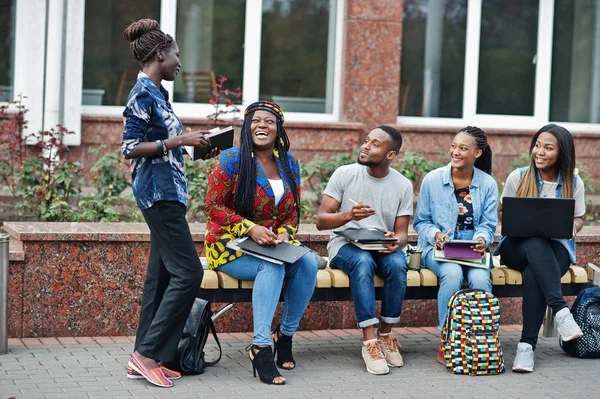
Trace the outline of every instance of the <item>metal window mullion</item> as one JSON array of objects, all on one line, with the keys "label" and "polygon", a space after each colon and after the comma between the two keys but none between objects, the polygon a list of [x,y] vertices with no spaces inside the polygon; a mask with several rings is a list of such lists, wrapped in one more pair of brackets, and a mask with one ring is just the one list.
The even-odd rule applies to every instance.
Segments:
[{"label": "metal window mullion", "polygon": [[536,64],[535,95],[534,112],[534,118],[538,124],[542,125],[547,123],[549,119],[551,84],[552,53],[553,39],[554,9],[554,0],[540,0],[539,6],[538,29]]},{"label": "metal window mullion", "polygon": [[464,81],[463,104],[463,119],[468,120],[474,118],[476,114],[478,87],[479,59],[482,4],[482,0],[469,0],[468,5],[466,29],[466,43]]},{"label": "metal window mullion", "polygon": [[[177,0],[161,0],[160,19],[161,30],[166,33],[167,33],[176,38],[176,28],[177,6]],[[163,81],[162,84],[165,89],[169,92],[169,97],[172,101],[174,97],[174,81]]]},{"label": "metal window mullion", "polygon": [[245,30],[244,37],[244,53],[243,76],[243,107],[259,99],[260,81],[261,47],[262,15],[262,0],[247,0],[246,5]]}]

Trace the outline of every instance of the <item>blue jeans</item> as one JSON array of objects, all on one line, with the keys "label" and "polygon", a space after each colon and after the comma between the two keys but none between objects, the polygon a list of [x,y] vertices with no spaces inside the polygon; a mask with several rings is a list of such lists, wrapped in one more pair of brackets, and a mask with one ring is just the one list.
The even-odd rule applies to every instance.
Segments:
[{"label": "blue jeans", "polygon": [[375,313],[376,302],[375,298],[374,275],[378,273],[384,280],[381,312],[381,321],[390,324],[399,323],[407,281],[407,265],[406,258],[403,252],[399,250],[389,254],[383,254],[376,251],[365,251],[352,244],[345,244],[340,249],[335,257],[330,261],[330,267],[340,269],[349,276],[354,305],[359,328],[364,328],[379,323]]},{"label": "blue jeans", "polygon": [[285,279],[286,283],[283,290],[284,306],[280,330],[283,335],[293,336],[298,326],[315,288],[317,269],[317,264],[313,255],[309,253],[292,264],[288,263],[280,265],[251,256],[245,255],[221,266],[217,269],[239,280],[254,281],[252,297],[254,332],[253,345],[263,346],[271,344],[270,331],[277,305],[279,301],[281,290]]},{"label": "blue jeans", "polygon": [[492,284],[489,269],[485,269],[460,265],[455,263],[445,262],[440,262],[433,260],[433,255],[434,251],[432,249],[422,260],[423,265],[437,275],[440,281],[437,300],[438,307],[439,329],[442,330],[445,322],[448,310],[448,303],[451,296],[461,289],[465,275],[467,279],[469,288],[484,290],[488,292],[492,292]]}]

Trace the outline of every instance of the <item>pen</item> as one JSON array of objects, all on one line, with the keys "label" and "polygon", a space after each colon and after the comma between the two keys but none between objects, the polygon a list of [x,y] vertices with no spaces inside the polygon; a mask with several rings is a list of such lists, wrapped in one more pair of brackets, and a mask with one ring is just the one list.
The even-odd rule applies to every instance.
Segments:
[{"label": "pen", "polygon": [[359,205],[357,202],[350,198],[347,199],[355,205]]},{"label": "pen", "polygon": [[448,239],[448,235],[451,231],[453,229],[448,229],[446,233],[442,236],[441,241],[444,242]]}]

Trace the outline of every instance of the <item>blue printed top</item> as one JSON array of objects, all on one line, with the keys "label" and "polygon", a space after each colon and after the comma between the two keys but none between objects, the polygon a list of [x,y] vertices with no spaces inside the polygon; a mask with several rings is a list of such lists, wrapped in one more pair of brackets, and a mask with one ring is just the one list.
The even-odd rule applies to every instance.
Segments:
[{"label": "blue printed top", "polygon": [[[142,142],[153,142],[157,140],[163,140],[183,134],[183,127],[181,122],[175,114],[169,101],[168,92],[161,86],[159,90],[145,73],[139,72],[136,83],[130,92],[123,115],[125,129],[122,142],[122,152],[125,157]],[[187,180],[184,169],[183,151],[181,147],[176,147],[168,150],[168,154],[164,156],[160,155],[131,159],[132,187],[138,206],[141,210],[149,209],[156,201],[178,201],[187,206]]]},{"label": "blue printed top", "polygon": [[493,243],[497,224],[498,192],[496,181],[488,174],[479,169],[475,168],[471,184],[468,188],[473,212],[472,218],[473,229],[459,232],[456,228],[459,215],[459,206],[455,194],[455,188],[452,181],[451,170],[451,163],[427,174],[423,180],[421,187],[414,219],[413,227],[418,234],[418,244],[423,250],[422,259],[424,259],[433,248],[435,243],[435,236],[436,232],[448,233],[449,238],[471,239],[478,237],[484,238],[488,246]]}]

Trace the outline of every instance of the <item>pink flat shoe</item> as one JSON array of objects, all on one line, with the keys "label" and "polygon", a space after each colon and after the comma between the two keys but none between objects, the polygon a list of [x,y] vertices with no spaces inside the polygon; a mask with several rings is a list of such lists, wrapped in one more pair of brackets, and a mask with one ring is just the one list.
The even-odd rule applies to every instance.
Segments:
[{"label": "pink flat shoe", "polygon": [[148,381],[154,385],[161,387],[169,388],[173,386],[173,382],[165,377],[162,370],[160,366],[152,369],[148,369],[135,353],[130,356],[128,367],[139,374]]},{"label": "pink flat shoe", "polygon": [[[160,366],[160,368],[166,378],[170,380],[176,380],[181,378],[181,373],[178,372],[167,368],[168,367]],[[145,377],[140,374],[136,371],[131,368],[132,367],[128,367],[126,368],[127,372],[127,378],[132,379],[144,379]]]}]

